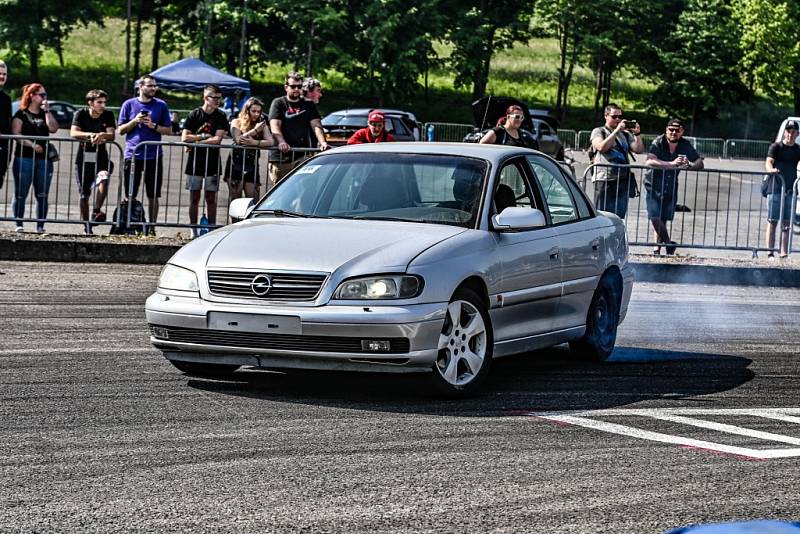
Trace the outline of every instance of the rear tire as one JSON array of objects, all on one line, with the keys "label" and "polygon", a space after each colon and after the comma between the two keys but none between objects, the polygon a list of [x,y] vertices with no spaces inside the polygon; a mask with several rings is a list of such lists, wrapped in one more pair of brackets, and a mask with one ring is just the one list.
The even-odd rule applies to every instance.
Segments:
[{"label": "rear tire", "polygon": [[206,378],[224,378],[230,376],[241,366],[237,365],[215,364],[208,364],[182,361],[170,360],[170,362],[173,366],[187,375],[192,376]]},{"label": "rear tire", "polygon": [[597,361],[606,361],[614,349],[619,321],[619,292],[610,278],[606,275],[601,280],[594,294],[587,315],[585,336],[577,340],[569,342],[571,351],[582,358]]},{"label": "rear tire", "polygon": [[461,398],[474,394],[486,378],[490,368],[493,352],[493,332],[488,312],[480,297],[472,289],[458,289],[449,303],[442,331],[439,338],[437,359],[433,366],[432,383],[434,390],[441,395],[450,398]]}]

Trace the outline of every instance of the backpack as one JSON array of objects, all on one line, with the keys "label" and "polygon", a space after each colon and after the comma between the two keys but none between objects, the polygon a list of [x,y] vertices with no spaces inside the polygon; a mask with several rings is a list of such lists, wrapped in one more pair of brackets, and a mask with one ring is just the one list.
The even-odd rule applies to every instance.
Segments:
[{"label": "backpack", "polygon": [[145,214],[143,205],[138,199],[133,199],[131,208],[130,219],[128,221],[128,201],[122,201],[118,208],[114,209],[113,220],[114,223],[109,232],[112,235],[132,235],[144,233],[144,227],[136,223],[145,223]]}]

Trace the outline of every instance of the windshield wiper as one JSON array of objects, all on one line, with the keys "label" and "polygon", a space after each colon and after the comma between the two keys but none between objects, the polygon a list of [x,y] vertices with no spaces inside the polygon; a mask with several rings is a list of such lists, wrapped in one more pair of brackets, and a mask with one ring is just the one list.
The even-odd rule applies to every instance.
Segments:
[{"label": "windshield wiper", "polygon": [[287,217],[310,218],[315,218],[316,216],[298,212],[288,210],[276,209],[269,210],[261,210],[255,211],[255,215],[266,214],[274,215],[278,217]]}]

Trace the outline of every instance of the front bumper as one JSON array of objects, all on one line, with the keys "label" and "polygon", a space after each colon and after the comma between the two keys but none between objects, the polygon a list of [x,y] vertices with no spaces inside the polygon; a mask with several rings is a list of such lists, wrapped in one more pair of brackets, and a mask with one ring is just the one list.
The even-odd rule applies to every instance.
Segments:
[{"label": "front bumper", "polygon": [[[197,298],[154,293],[146,301],[146,317],[151,330],[151,342],[167,359],[203,363],[243,365],[266,368],[301,368],[406,372],[429,371],[435,362],[438,351],[437,347],[448,303],[420,304],[400,306],[383,303],[364,305],[328,305],[317,307],[273,306],[259,306],[213,303]],[[381,341],[379,348],[373,345]]]}]

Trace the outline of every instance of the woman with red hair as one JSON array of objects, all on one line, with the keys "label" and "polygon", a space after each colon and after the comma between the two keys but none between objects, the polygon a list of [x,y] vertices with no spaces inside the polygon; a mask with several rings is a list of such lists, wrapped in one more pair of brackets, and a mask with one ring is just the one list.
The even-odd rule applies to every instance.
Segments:
[{"label": "woman with red hair", "polygon": [[[36,197],[37,233],[44,233],[44,220],[47,216],[49,190],[53,172],[53,163],[48,156],[48,139],[25,139],[18,140],[12,169],[14,177],[15,192],[12,204],[13,216],[17,219],[16,232],[22,232],[26,200],[32,184]],[[14,136],[47,137],[58,130],[57,120],[49,110],[49,104],[44,86],[38,83],[23,86],[23,92],[19,109],[12,118],[11,129]]]},{"label": "woman with red hair", "polygon": [[482,144],[493,144],[506,145],[530,148],[538,150],[539,146],[537,141],[531,133],[521,128],[524,118],[524,113],[521,107],[517,105],[512,105],[507,108],[505,115],[498,120],[496,127],[490,130],[478,141]]}]

